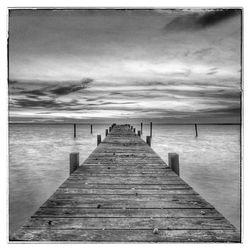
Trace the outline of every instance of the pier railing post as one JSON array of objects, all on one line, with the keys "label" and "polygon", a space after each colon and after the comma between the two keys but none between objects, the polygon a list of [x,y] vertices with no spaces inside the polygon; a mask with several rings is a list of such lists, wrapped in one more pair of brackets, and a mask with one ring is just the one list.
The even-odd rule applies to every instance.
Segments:
[{"label": "pier railing post", "polygon": [[76,124],[74,122],[74,138],[76,138]]},{"label": "pier railing post", "polygon": [[93,129],[92,125],[91,123],[90,129],[91,135],[93,131]]},{"label": "pier railing post", "polygon": [[70,176],[79,166],[79,153],[77,152],[73,152],[75,153],[70,153]]},{"label": "pier railing post", "polygon": [[141,136],[143,133],[143,123],[141,121]]},{"label": "pier railing post", "polygon": [[197,124],[195,124],[195,128],[196,136],[197,138],[198,136]]},{"label": "pier railing post", "polygon": [[180,175],[179,164],[179,155],[176,153],[168,153],[168,164],[171,169],[179,176]]},{"label": "pier railing post", "polygon": [[152,122],[150,122],[150,135],[152,139]]},{"label": "pier railing post", "polygon": [[151,145],[151,137],[150,136],[146,136],[146,142],[150,147]]},{"label": "pier railing post", "polygon": [[99,133],[97,136],[97,147],[101,142],[101,135]]}]

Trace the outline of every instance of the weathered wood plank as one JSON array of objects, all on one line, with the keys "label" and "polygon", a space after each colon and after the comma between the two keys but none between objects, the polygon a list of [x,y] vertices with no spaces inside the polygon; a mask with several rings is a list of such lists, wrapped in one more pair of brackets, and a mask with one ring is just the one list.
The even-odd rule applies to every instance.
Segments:
[{"label": "weathered wood plank", "polygon": [[158,186],[159,185],[164,185],[173,184],[175,185],[180,184],[184,185],[186,184],[183,180],[179,179],[173,180],[172,179],[168,180],[156,180],[148,178],[137,178],[137,179],[130,177],[132,178],[115,178],[117,177],[109,178],[98,178],[92,177],[86,178],[84,181],[84,178],[72,178],[74,177],[67,179],[65,182],[65,184],[69,184],[78,183],[79,185],[87,183],[90,184],[96,184],[94,183],[101,184],[110,184],[108,185],[118,184],[123,185],[121,184],[127,185],[125,184],[142,185],[154,185],[156,182]]},{"label": "weathered wood plank", "polygon": [[84,207],[95,208],[99,206],[106,208],[122,208],[120,209],[127,208],[213,208],[210,204],[203,200],[196,198],[190,198],[184,195],[182,199],[177,198],[172,200],[158,200],[157,202],[154,200],[150,200],[139,198],[129,199],[118,198],[112,199],[103,198],[99,199],[97,198],[95,199],[87,197],[85,198],[77,196],[67,199],[59,199],[57,198],[53,199],[49,199],[42,207]]},{"label": "weathered wood plank", "polygon": [[69,188],[59,188],[56,192],[56,194],[75,194],[88,195],[92,194],[105,195],[115,195],[113,194],[120,195],[135,195],[136,193],[139,195],[157,195],[155,196],[161,195],[180,194],[184,195],[188,195],[193,194],[193,195],[198,194],[192,189],[175,189],[159,190],[155,190],[135,189],[111,189],[113,188],[105,189],[99,189]]},{"label": "weathered wood plank", "polygon": [[174,208],[170,209],[142,209],[144,208],[138,209],[116,209],[92,208],[88,209],[84,208],[68,207],[69,208],[59,207],[55,208],[49,207],[40,207],[38,211],[32,217],[49,217],[47,216],[56,217],[61,217],[65,218],[72,217],[70,218],[79,217],[123,217],[127,218],[131,217],[135,217],[144,218],[142,217],[156,218],[175,217],[173,218],[186,217],[198,217],[196,218],[204,217],[219,218],[223,216],[220,213],[214,209],[207,208],[185,209],[178,209]]},{"label": "weathered wood plank", "polygon": [[158,190],[177,189],[175,188],[182,189],[191,189],[189,188],[191,187],[186,184],[161,184],[163,185],[155,184],[119,184],[99,183],[88,183],[87,181],[84,183],[70,182],[64,183],[59,187],[62,188],[83,188],[104,189],[108,188],[117,189],[134,189],[154,190]]},{"label": "weathered wood plank", "polygon": [[183,229],[187,230],[192,229],[208,230],[209,229],[213,230],[218,229],[234,229],[232,225],[224,218],[163,218],[102,218],[53,218],[33,218],[26,223],[23,227],[30,228],[64,229],[153,229],[155,228],[169,230],[178,230]]},{"label": "weathered wood plank", "polygon": [[240,235],[234,230],[166,230],[159,230],[158,234],[154,234],[152,230],[88,230],[90,229],[84,230],[80,229],[62,230],[34,229],[30,230],[22,229],[14,236],[14,240],[35,241],[73,241],[96,242],[240,242]]}]

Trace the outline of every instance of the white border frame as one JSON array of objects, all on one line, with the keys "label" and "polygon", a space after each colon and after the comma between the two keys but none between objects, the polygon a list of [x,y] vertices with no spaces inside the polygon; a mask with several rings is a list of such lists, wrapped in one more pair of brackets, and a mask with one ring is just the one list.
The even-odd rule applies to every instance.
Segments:
[{"label": "white border frame", "polygon": [[[102,247],[110,249],[125,249],[128,247],[148,249],[157,247],[163,249],[168,248],[172,249],[179,248],[188,249],[196,247],[201,248],[208,248],[212,247],[220,249],[225,247],[234,249],[237,248],[249,248],[250,236],[247,222],[250,222],[249,209],[249,202],[245,193],[249,188],[249,168],[246,164],[250,162],[250,155],[247,151],[250,146],[248,140],[250,138],[248,130],[249,124],[249,117],[246,111],[249,106],[248,89],[249,81],[248,66],[250,52],[249,49],[249,27],[246,25],[250,24],[250,1],[238,0],[218,0],[202,1],[194,0],[190,1],[180,0],[150,0],[145,0],[141,1],[137,0],[119,0],[119,2],[114,0],[69,0],[71,1],[59,0],[1,0],[0,5],[0,46],[1,50],[0,55],[0,102],[1,122],[0,133],[1,142],[0,155],[1,159],[0,190],[1,194],[0,211],[1,218],[0,233],[0,243],[1,249],[18,247],[27,249],[36,248],[40,249],[47,248],[55,248],[60,247],[60,249],[73,248],[85,248],[94,249],[98,247]],[[245,140],[242,136],[242,145],[244,144],[242,172],[245,182],[243,182],[244,188],[242,195],[243,201],[243,219],[242,236],[243,244],[213,244],[213,246],[210,244],[162,244],[153,246],[150,244],[133,244],[129,246],[126,244],[103,244],[102,245],[96,244],[87,245],[77,244],[50,244],[8,244],[8,233],[7,229],[8,225],[8,182],[8,154],[8,97],[7,74],[7,39],[8,17],[8,8],[16,8],[14,7],[27,8],[46,8],[60,7],[65,8],[69,7],[74,8],[81,7],[85,8],[92,7],[101,7],[105,8],[112,7],[124,8],[122,7],[137,8],[199,8],[242,7],[244,16],[243,21],[243,37],[244,41],[243,58],[243,67],[245,64],[245,71],[243,75],[243,80],[244,98],[242,103],[244,108],[243,111],[243,133]]]}]

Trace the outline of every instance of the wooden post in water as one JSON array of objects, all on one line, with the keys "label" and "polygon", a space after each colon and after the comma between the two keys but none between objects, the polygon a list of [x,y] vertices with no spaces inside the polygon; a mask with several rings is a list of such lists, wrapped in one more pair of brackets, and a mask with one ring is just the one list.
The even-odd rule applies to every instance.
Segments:
[{"label": "wooden post in water", "polygon": [[180,175],[179,164],[179,155],[176,153],[168,153],[168,164],[171,169],[179,176]]},{"label": "wooden post in water", "polygon": [[152,122],[150,122],[150,136],[152,139]]},{"label": "wooden post in water", "polygon": [[141,134],[143,134],[143,123],[141,121]]},{"label": "wooden post in water", "polygon": [[111,132],[111,127],[109,127],[109,132]]},{"label": "wooden post in water", "polygon": [[75,153],[70,153],[70,176],[79,166],[79,153],[77,152],[73,152]]},{"label": "wooden post in water", "polygon": [[136,133],[136,128],[135,129],[134,127],[133,132]]},{"label": "wooden post in water", "polygon": [[105,134],[107,137],[108,133],[108,129],[106,129]]},{"label": "wooden post in water", "polygon": [[90,130],[91,135],[93,131],[93,129],[92,125],[91,123]]},{"label": "wooden post in water", "polygon": [[97,147],[101,142],[101,135],[99,133],[97,136]]},{"label": "wooden post in water", "polygon": [[197,124],[195,124],[195,128],[196,136],[197,138],[198,136]]},{"label": "wooden post in water", "polygon": [[74,122],[74,138],[76,138],[76,124]]},{"label": "wooden post in water", "polygon": [[138,135],[140,138],[141,134],[141,131],[139,129],[138,131]]},{"label": "wooden post in water", "polygon": [[150,147],[151,145],[151,137],[150,136],[146,136],[146,142]]}]

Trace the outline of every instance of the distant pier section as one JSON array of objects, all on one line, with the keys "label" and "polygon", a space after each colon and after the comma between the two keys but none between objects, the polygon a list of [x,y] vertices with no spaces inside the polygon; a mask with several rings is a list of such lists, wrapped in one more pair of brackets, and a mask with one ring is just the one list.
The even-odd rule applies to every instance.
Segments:
[{"label": "distant pier section", "polygon": [[70,176],[42,206],[35,213],[16,234],[11,236],[11,241],[65,241],[88,242],[240,242],[240,233],[210,204],[205,200],[180,178],[179,156],[174,153],[169,153],[169,164],[167,165],[150,147],[152,139],[152,122],[150,128],[150,136],[147,136],[147,144],[141,137],[143,127],[140,123],[140,131],[129,125],[112,125],[105,132],[106,136],[103,141],[99,134],[97,138],[97,147],[79,167],[79,153],[70,154]]}]

